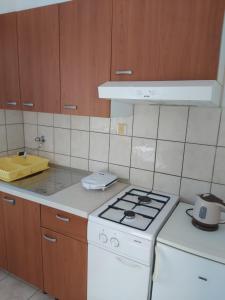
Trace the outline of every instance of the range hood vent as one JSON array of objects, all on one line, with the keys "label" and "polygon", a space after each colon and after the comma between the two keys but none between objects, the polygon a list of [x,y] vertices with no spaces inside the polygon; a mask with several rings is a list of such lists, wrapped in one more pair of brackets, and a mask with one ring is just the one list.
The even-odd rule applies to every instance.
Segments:
[{"label": "range hood vent", "polygon": [[199,80],[195,81],[139,81],[122,81],[118,82],[114,81],[106,82],[98,87],[99,98],[104,99],[110,99],[130,103],[152,103],[174,105],[194,105],[219,106],[221,101],[222,86],[215,80]]}]

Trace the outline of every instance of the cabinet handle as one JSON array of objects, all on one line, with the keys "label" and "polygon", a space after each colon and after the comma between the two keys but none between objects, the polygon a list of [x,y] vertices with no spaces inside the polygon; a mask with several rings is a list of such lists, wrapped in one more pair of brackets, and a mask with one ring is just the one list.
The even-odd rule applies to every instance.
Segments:
[{"label": "cabinet handle", "polygon": [[206,278],[201,276],[197,276],[199,277],[197,278],[203,281],[207,282],[209,280]]},{"label": "cabinet handle", "polygon": [[117,75],[132,75],[133,73],[133,71],[131,70],[116,70],[115,73]]},{"label": "cabinet handle", "polygon": [[17,104],[17,102],[13,101],[10,101],[6,102],[6,105],[11,106],[16,106]]},{"label": "cabinet handle", "polygon": [[11,205],[15,205],[16,204],[16,200],[14,199],[10,199],[6,197],[3,197],[3,201],[4,201],[9,204]]},{"label": "cabinet handle", "polygon": [[56,216],[56,220],[57,219],[64,222],[68,222],[71,220],[69,218],[65,217],[63,217],[57,214]]},{"label": "cabinet handle", "polygon": [[54,243],[58,240],[56,238],[52,238],[46,235],[43,235],[43,238],[48,241],[52,243]]},{"label": "cabinet handle", "polygon": [[65,104],[64,107],[64,109],[73,110],[77,110],[78,107],[75,105]]},{"label": "cabinet handle", "polygon": [[31,102],[23,102],[23,106],[29,107],[33,107],[35,105]]}]

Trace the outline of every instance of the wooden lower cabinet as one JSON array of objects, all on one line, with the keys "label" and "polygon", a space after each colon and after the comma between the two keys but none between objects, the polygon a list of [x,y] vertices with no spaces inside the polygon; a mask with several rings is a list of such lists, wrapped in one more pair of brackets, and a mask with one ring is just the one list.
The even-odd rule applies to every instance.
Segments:
[{"label": "wooden lower cabinet", "polygon": [[7,263],[6,252],[5,235],[4,229],[3,214],[3,208],[1,200],[0,202],[0,268],[7,269]]},{"label": "wooden lower cabinet", "polygon": [[42,228],[42,242],[43,258],[44,280],[44,290],[50,295],[55,297],[60,300],[85,300],[87,296],[87,243],[79,241],[47,229]]},{"label": "wooden lower cabinet", "polygon": [[3,214],[4,229],[6,245],[7,259],[7,270],[26,281],[42,289],[43,287],[43,278],[41,246],[40,216],[40,205],[17,197],[5,194],[1,194],[0,208],[2,208]]}]

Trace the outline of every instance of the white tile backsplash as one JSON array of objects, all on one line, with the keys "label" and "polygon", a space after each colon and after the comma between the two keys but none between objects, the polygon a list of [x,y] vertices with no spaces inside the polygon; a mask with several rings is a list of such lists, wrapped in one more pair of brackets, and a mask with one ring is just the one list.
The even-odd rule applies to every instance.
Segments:
[{"label": "white tile backsplash", "polygon": [[192,179],[182,178],[181,185],[180,195],[181,199],[182,200],[189,203],[194,203],[196,199],[196,196],[197,194],[208,193],[210,192],[210,183],[208,182],[194,180]]},{"label": "white tile backsplash", "polygon": [[153,139],[157,137],[158,124],[159,112],[159,106],[151,105],[136,105],[135,104],[134,113],[133,135],[134,136],[139,137],[152,138],[154,138]]},{"label": "white tile backsplash", "polygon": [[154,173],[149,171],[137,169],[131,168],[130,171],[130,182],[135,185],[150,189],[152,189],[153,183],[153,175]]},{"label": "white tile backsplash", "polygon": [[160,109],[159,127],[158,130],[158,138],[163,140],[178,141],[184,142],[185,140],[186,131],[188,116],[188,107],[165,106],[164,106],[163,105]]},{"label": "white tile backsplash", "polygon": [[203,144],[210,145],[216,145],[217,141],[218,131],[219,127],[220,117],[221,110],[218,108],[210,108],[192,107],[190,110],[188,126],[187,135],[187,141],[193,143]]},{"label": "white tile backsplash", "polygon": [[218,147],[216,153],[215,167],[214,168],[213,182],[221,184],[225,184],[225,148],[223,147]]},{"label": "white tile backsplash", "polygon": [[[74,116],[44,113],[9,111],[0,110],[0,156],[16,153],[25,146],[30,153],[42,155],[59,164],[92,171],[109,170],[122,178],[130,180],[131,183],[151,189],[153,184],[155,190],[177,194],[181,193],[183,200],[192,201],[196,193],[209,192],[211,186],[211,191],[222,197],[225,185],[225,156],[225,111],[223,111],[220,126],[219,125],[222,109],[214,108],[207,108],[148,105],[135,105],[133,114],[124,118],[101,118],[81,116]],[[37,149],[39,144],[33,141],[37,135],[45,135],[46,142],[41,148]],[[124,135],[118,135],[118,126],[121,122],[125,127]],[[218,136],[218,145],[216,146]]]},{"label": "white tile backsplash", "polygon": [[154,171],[155,158],[156,144],[156,140],[140,138],[133,138],[132,145],[132,146],[131,167],[148,170],[153,171]]},{"label": "white tile backsplash", "polygon": [[112,164],[116,164],[124,166],[128,166],[130,165],[131,145],[131,137],[115,135],[111,135],[110,138],[110,147],[109,162]]},{"label": "white tile backsplash", "polygon": [[183,176],[186,177],[199,180],[207,181],[211,182],[212,178],[213,167],[215,155],[215,150],[216,150],[214,146],[210,146],[191,144],[186,144],[185,151],[184,161],[183,172]]},{"label": "white tile backsplash", "polygon": [[6,125],[7,138],[8,150],[12,150],[25,147],[24,146],[24,128],[23,124],[9,124],[11,125]]},{"label": "white tile backsplash", "polygon": [[84,158],[88,159],[89,151],[89,132],[84,131],[72,130],[71,133],[71,155],[77,157]]},{"label": "white tile backsplash", "polygon": [[89,157],[92,161],[93,160],[104,162],[108,162],[109,152],[109,135],[107,134],[91,132],[90,135],[90,150]]},{"label": "white tile backsplash", "polygon": [[90,119],[90,131],[96,132],[109,133],[110,129],[110,119],[108,118],[92,117]]},{"label": "white tile backsplash", "polygon": [[71,139],[70,134],[71,134],[69,129],[58,128],[54,128],[54,137],[55,149],[55,153],[60,154],[66,155],[70,155],[70,151]]},{"label": "white tile backsplash", "polygon": [[154,190],[157,191],[165,192],[177,195],[179,195],[180,183],[180,178],[175,176],[167,175],[168,174],[155,173],[154,178]]},{"label": "white tile backsplash", "polygon": [[48,126],[53,126],[53,114],[49,113],[38,113],[38,123],[39,125]]},{"label": "white tile backsplash", "polygon": [[158,140],[157,145],[156,161],[156,165],[155,169],[157,173],[158,172],[174,175],[181,176],[183,158],[184,146],[184,144],[179,142],[164,141]]},{"label": "white tile backsplash", "polygon": [[225,110],[224,108],[222,114],[221,118],[220,129],[219,134],[218,145],[221,146],[225,146]]}]

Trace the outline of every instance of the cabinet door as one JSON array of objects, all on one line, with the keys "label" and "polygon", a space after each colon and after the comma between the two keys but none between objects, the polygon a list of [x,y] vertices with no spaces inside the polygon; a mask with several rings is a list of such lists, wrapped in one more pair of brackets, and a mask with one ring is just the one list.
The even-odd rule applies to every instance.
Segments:
[{"label": "cabinet door", "polygon": [[13,13],[8,14],[0,14],[0,109],[4,106],[8,109],[19,109],[20,105],[20,95],[19,80],[18,57],[17,30],[17,15]]},{"label": "cabinet door", "polygon": [[[165,0],[113,0],[113,28],[112,51],[112,80],[190,80],[217,79],[217,73],[221,35],[225,5],[225,0],[175,0],[171,1]],[[125,71],[125,74],[117,75],[121,71]],[[127,72],[132,74],[126,76]]]},{"label": "cabinet door", "polygon": [[110,79],[111,51],[111,30],[112,8],[112,0],[77,0],[60,5],[60,38],[61,78],[61,111],[64,113],[69,113],[81,115],[109,116],[110,108],[109,101],[103,101],[98,99],[98,95],[97,86]]},{"label": "cabinet door", "polygon": [[4,220],[8,265],[8,271],[30,283],[40,288],[43,288],[42,269],[41,240],[40,223],[40,205],[20,198],[4,194],[2,194],[1,201],[3,206]]},{"label": "cabinet door", "polygon": [[153,284],[152,300],[165,300],[169,299],[178,300],[202,300],[223,299],[225,294],[225,287],[224,283],[225,273],[225,265],[184,252],[162,244],[157,244],[156,251],[156,263]]},{"label": "cabinet door", "polygon": [[60,90],[59,67],[59,36],[58,13],[58,8],[57,4],[52,6],[49,6],[25,11],[18,13],[18,35],[19,49],[20,71],[21,97],[22,106],[23,110],[31,110],[47,112],[60,112]]},{"label": "cabinet door", "polygon": [[[6,252],[5,235],[4,229],[3,214],[3,210],[2,203],[0,200],[0,268],[7,269],[7,263]],[[0,195],[1,197],[1,193]]]},{"label": "cabinet door", "polygon": [[43,228],[42,231],[43,263],[44,273],[44,290],[49,294],[61,300],[86,300],[87,272],[87,244],[54,232]]}]

